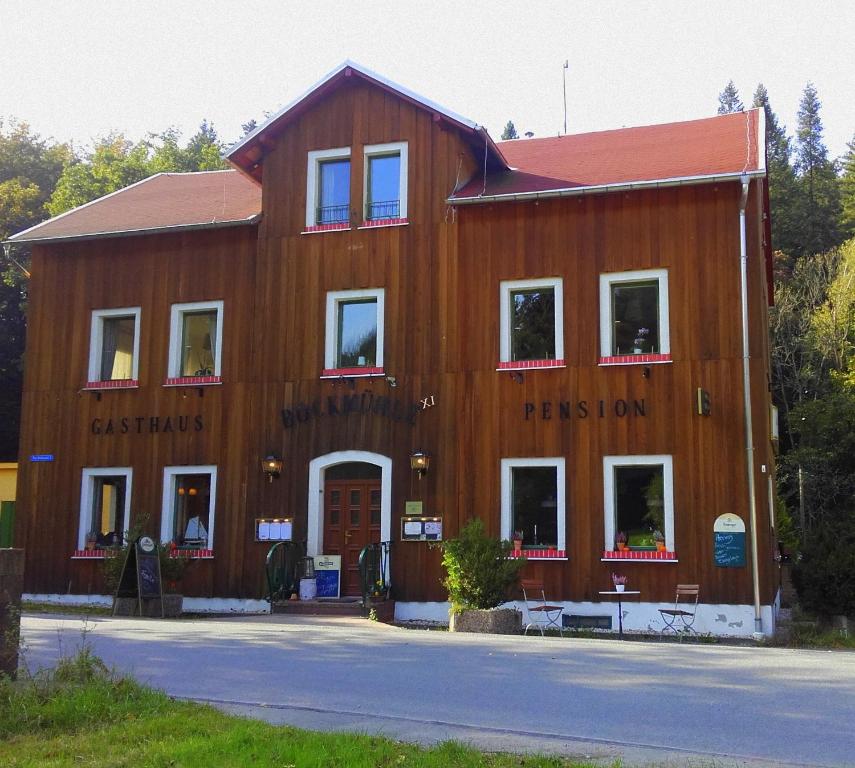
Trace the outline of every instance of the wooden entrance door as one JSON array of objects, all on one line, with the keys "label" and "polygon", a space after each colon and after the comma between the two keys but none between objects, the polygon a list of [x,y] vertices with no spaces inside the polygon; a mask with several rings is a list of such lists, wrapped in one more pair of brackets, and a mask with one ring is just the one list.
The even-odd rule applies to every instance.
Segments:
[{"label": "wooden entrance door", "polygon": [[361,596],[358,555],[366,544],[380,542],[381,504],[380,479],[362,480],[329,480],[324,483],[324,535],[323,554],[341,555],[341,596]]}]

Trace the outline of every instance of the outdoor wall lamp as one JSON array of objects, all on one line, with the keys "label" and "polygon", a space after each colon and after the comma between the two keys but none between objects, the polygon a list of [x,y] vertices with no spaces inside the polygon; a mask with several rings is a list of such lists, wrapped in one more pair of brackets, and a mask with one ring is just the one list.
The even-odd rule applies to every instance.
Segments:
[{"label": "outdoor wall lamp", "polygon": [[410,455],[410,461],[411,469],[418,473],[420,479],[428,471],[430,463],[430,455],[422,451],[416,451]]},{"label": "outdoor wall lamp", "polygon": [[282,459],[272,454],[270,454],[261,460],[261,464],[262,470],[267,477],[269,482],[272,483],[273,479],[279,477],[281,473],[283,465]]}]

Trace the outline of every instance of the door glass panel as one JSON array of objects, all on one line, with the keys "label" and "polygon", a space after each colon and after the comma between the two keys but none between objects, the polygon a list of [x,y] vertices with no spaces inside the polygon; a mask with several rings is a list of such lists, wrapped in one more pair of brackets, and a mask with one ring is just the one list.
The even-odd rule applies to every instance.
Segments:
[{"label": "door glass panel", "polygon": [[330,503],[335,506],[339,506],[341,502],[341,492],[338,490],[333,490],[331,493],[331,498]]},{"label": "door glass panel", "polygon": [[361,496],[360,491],[356,489],[352,489],[350,493],[350,506],[360,506],[360,500]]},{"label": "door glass panel", "polygon": [[360,511],[357,507],[356,509],[350,509],[350,525],[355,527],[360,525]]},{"label": "door glass panel", "polygon": [[370,512],[370,524],[374,526],[379,525],[381,520],[381,515],[379,509],[372,508]]},{"label": "door glass panel", "polygon": [[340,511],[337,509],[332,509],[330,512],[330,525],[339,525],[340,521]]}]

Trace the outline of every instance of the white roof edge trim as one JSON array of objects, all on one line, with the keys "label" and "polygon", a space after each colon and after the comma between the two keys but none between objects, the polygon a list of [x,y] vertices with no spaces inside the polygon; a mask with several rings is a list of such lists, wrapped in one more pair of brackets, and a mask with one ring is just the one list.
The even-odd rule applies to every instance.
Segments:
[{"label": "white roof edge trim", "polygon": [[438,112],[455,121],[475,130],[481,127],[477,123],[454,112],[384,77],[347,58],[298,97],[283,107],[251,132],[231,146],[224,152],[223,156],[228,159],[270,125],[298,105],[316,90],[322,86],[346,68],[351,68],[370,78],[375,80],[392,89],[397,91],[430,109]]},{"label": "white roof edge trim", "polygon": [[11,236],[5,242],[15,242],[24,235],[32,231],[48,224],[59,220],[69,215],[133,188],[148,182],[155,178],[166,174],[160,172],[127,186],[109,193],[43,221]]},{"label": "white roof edge trim", "polygon": [[117,230],[36,238],[21,240],[6,239],[2,244],[32,245],[32,244],[57,243],[88,240],[115,237],[121,237],[202,229],[211,229],[234,226],[250,225],[258,223],[263,216],[260,212],[244,219],[235,219],[187,224],[170,225],[130,230]]},{"label": "white roof edge trim", "polygon": [[759,169],[766,172],[766,121],[765,108],[760,107],[756,108],[759,112],[757,126],[758,165]]},{"label": "white roof edge trim", "polygon": [[451,196],[445,201],[449,204],[475,204],[485,202],[495,202],[540,199],[546,198],[575,196],[593,193],[601,193],[619,191],[627,191],[646,188],[676,186],[739,180],[744,176],[751,178],[761,178],[766,176],[766,170],[752,170],[745,172],[738,171],[722,174],[677,177],[630,182],[562,188],[547,190],[456,198]]}]

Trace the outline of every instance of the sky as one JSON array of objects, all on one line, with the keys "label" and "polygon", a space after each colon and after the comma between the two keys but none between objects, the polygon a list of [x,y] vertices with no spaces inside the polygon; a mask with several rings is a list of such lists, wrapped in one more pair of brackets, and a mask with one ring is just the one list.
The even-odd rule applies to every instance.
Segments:
[{"label": "sky", "polygon": [[83,148],[114,129],[134,140],[175,126],[188,138],[205,118],[213,123],[221,138],[230,143],[242,135],[241,124],[287,104],[348,58],[482,125],[497,139],[509,118],[523,132],[549,137],[564,131],[563,66],[567,60],[567,130],[573,133],[704,117],[715,113],[718,94],[732,78],[747,105],[759,81],[765,83],[773,108],[792,136],[804,84],[813,82],[821,99],[825,141],[831,157],[841,156],[855,133],[855,0],[766,1],[758,0],[544,2],[467,0],[414,2],[245,0],[0,0],[0,120],[25,120],[36,133]]}]

